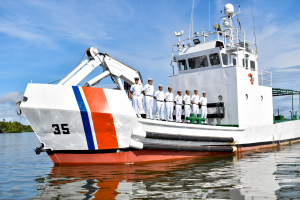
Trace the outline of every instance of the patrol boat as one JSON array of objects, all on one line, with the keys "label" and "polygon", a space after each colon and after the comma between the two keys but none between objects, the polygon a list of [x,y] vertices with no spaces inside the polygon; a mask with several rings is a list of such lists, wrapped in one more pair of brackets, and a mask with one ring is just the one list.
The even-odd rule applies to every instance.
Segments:
[{"label": "patrol boat", "polygon": [[[173,91],[199,88],[198,89],[207,91],[208,125],[203,125],[201,117],[192,115],[189,119],[191,124],[151,120],[137,117],[128,98],[128,90],[130,85],[134,84],[134,77],[140,76],[140,84],[143,84],[142,76],[137,70],[121,62],[109,55],[98,52],[97,48],[93,47],[86,50],[87,59],[83,61],[56,85],[50,84],[28,84],[20,108],[35,132],[42,145],[34,150],[39,154],[42,150],[47,152],[54,164],[62,165],[132,163],[149,162],[194,157],[236,154],[244,151],[262,148],[270,148],[280,145],[287,145],[300,140],[300,122],[293,110],[291,120],[287,121],[273,115],[273,105],[272,96],[291,94],[299,94],[299,92],[272,88],[272,82],[271,73],[258,70],[258,58],[256,44],[246,40],[245,32],[232,26],[232,20],[243,12],[234,13],[233,5],[227,3],[224,8],[223,25],[223,31],[219,25],[213,24],[215,31],[201,34],[196,32],[193,37],[180,41],[183,31],[174,34],[178,37],[178,43],[172,46],[172,66],[178,68],[178,74],[169,75],[169,85],[173,87]],[[117,85],[117,89],[98,88],[94,86],[109,75]],[[103,67],[103,72],[82,86],[77,85],[98,66]],[[213,40],[208,39],[213,36]]]}]

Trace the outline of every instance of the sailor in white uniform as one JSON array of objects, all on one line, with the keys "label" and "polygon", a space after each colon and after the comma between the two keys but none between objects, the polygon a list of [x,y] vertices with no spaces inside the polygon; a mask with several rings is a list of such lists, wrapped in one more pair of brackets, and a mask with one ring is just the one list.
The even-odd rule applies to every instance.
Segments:
[{"label": "sailor in white uniform", "polygon": [[137,115],[137,117],[141,118],[141,113],[142,102],[141,95],[143,92],[143,85],[141,84],[139,84],[139,79],[137,76],[135,79],[135,84],[131,85],[130,92],[130,96],[132,99],[132,104],[135,111]]},{"label": "sailor in white uniform", "polygon": [[168,92],[165,93],[164,101],[166,102],[166,109],[167,121],[173,121],[173,106],[174,96],[172,92],[172,87],[169,86],[168,88]]},{"label": "sailor in white uniform", "polygon": [[[156,99],[156,118],[157,120],[161,119],[161,120],[165,121],[164,116],[164,92],[161,90],[163,90],[163,86],[161,85],[159,85],[159,90],[156,91],[154,95],[154,99]],[[161,114],[161,118],[159,118],[159,113]]]},{"label": "sailor in white uniform", "polygon": [[153,79],[149,78],[148,79],[148,85],[147,83],[144,87],[145,100],[146,108],[146,118],[148,119],[152,119],[152,115],[153,101],[154,86],[152,85],[153,81]]},{"label": "sailor in white uniform", "polygon": [[195,88],[194,93],[191,98],[192,108],[192,113],[194,113],[197,118],[197,114],[199,114],[199,102],[200,98],[198,94],[198,90],[196,89]]},{"label": "sailor in white uniform", "polygon": [[199,102],[201,106],[201,118],[205,118],[205,124],[207,124],[207,102],[206,93],[205,91],[202,92],[203,94],[204,95],[200,98],[200,102]]},{"label": "sailor in white uniform", "polygon": [[181,93],[182,93],[180,89],[178,92],[177,90],[177,94],[175,98],[174,102],[176,106],[175,105],[176,121],[177,122],[181,123],[182,122],[181,118],[182,110],[182,97]]},{"label": "sailor in white uniform", "polygon": [[186,120],[186,117],[190,117],[191,107],[191,100],[189,94],[190,96],[190,91],[188,90],[186,90],[186,94],[183,98],[183,101],[185,113],[185,122],[187,122],[188,124],[189,120]]}]

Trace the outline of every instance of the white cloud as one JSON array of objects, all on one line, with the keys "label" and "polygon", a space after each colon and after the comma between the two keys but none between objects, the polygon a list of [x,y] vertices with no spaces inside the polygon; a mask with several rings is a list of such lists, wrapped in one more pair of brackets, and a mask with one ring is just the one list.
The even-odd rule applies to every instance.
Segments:
[{"label": "white cloud", "polygon": [[28,124],[28,123],[24,116],[22,114],[21,117],[17,115],[16,110],[16,106],[17,108],[16,102],[20,101],[23,97],[23,93],[21,92],[9,92],[11,93],[4,94],[4,95],[0,97],[0,120],[3,119],[4,119],[7,121],[20,121],[24,124]]},{"label": "white cloud", "polygon": [[18,38],[36,44],[44,44],[51,48],[58,46],[60,40],[70,40],[89,45],[98,41],[111,39],[114,32],[118,29],[118,25],[133,18],[134,11],[131,7],[130,4],[122,1],[83,1],[32,1],[24,2],[20,4],[13,1],[8,1],[0,6],[5,11],[0,18],[0,32],[10,36]]},{"label": "white cloud", "polygon": [[0,18],[1,25],[0,28],[0,32],[4,33],[11,36],[20,38],[24,40],[33,42],[38,43],[36,42],[41,42],[49,44],[51,43],[51,39],[45,35],[36,33],[33,29],[31,31],[30,28],[28,26],[28,22],[20,20],[18,21],[13,21],[7,20],[3,18]]},{"label": "white cloud", "polygon": [[290,67],[286,68],[278,69],[277,72],[300,72],[300,66],[296,67],[298,68],[288,68]]},{"label": "white cloud", "polygon": [[300,27],[300,21],[293,21],[289,23],[281,26],[274,23],[274,25],[265,25],[257,36],[258,40],[258,50],[260,58],[259,62],[262,69],[266,69],[271,67],[278,68],[285,68],[291,66],[299,65],[300,63],[298,56],[300,54],[300,50],[298,48],[300,44],[300,39],[297,33],[292,26],[293,25]]},{"label": "white cloud", "polygon": [[7,103],[11,105],[14,105],[19,101],[23,99],[23,93],[21,92],[9,92],[11,93],[4,94],[4,95],[0,97],[0,104],[4,104]]}]

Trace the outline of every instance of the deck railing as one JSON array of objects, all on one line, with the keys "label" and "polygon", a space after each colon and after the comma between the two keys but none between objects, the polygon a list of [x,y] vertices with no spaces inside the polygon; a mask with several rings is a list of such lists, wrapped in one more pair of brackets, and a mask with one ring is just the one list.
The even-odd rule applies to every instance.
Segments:
[{"label": "deck railing", "polygon": [[272,87],[272,73],[270,72],[260,70],[256,70],[258,71],[258,82],[260,86]]},{"label": "deck railing", "polygon": [[[192,40],[198,38],[203,37],[203,42],[201,43],[204,43],[212,41],[222,41],[224,45],[225,48],[237,48],[237,51],[242,48],[244,48],[244,52],[246,50],[252,53],[253,54],[257,54],[256,48],[256,44],[254,42],[248,41],[246,40],[245,31],[240,31],[236,28],[232,28],[234,29],[227,29],[223,31],[216,31],[207,33],[203,32],[202,35],[198,34],[193,37],[180,40],[177,44],[172,45],[172,56],[175,53],[179,52],[182,48],[187,47],[193,43]],[[184,47],[184,42],[188,42],[187,43]],[[174,49],[174,47],[177,47],[177,50]],[[211,38],[209,37],[213,37],[213,39]]]}]

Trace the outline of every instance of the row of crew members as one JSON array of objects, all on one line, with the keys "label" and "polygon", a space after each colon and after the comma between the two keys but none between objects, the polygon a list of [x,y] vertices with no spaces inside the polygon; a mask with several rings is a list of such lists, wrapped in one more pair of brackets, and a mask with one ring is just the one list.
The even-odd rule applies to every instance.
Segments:
[{"label": "row of crew members", "polygon": [[[190,91],[186,89],[186,94],[182,97],[181,93],[182,94],[181,90],[177,91],[177,96],[176,96],[174,101],[176,105],[176,122],[181,122],[182,104],[184,105],[184,107],[185,117],[189,117],[191,112],[195,114],[196,117],[198,113],[199,114],[200,114],[199,110],[199,106],[201,106],[201,117],[206,119],[205,122],[206,125],[207,123],[207,102],[206,93],[204,90],[202,93],[203,96],[201,98],[198,94],[198,90],[196,88],[191,98],[190,96]],[[185,121],[188,122],[189,122],[189,120]]]},{"label": "row of crew members", "polygon": [[[145,94],[146,114],[146,119],[152,119],[153,98],[156,99],[156,119],[159,120],[159,119],[164,120],[164,102],[166,102],[166,111],[167,117],[166,115],[168,121],[173,121],[173,101],[175,104],[176,122],[181,122],[182,104],[184,105],[185,117],[189,117],[191,112],[191,104],[192,106],[192,111],[195,115],[199,114],[199,105],[201,105],[201,110],[202,118],[206,119],[207,115],[207,102],[206,93],[207,92],[203,91],[203,96],[200,98],[198,94],[198,89],[194,90],[194,94],[191,99],[190,95],[190,91],[187,89],[186,94],[183,98],[181,90],[177,92],[177,96],[174,98],[172,91],[172,87],[168,87],[168,92],[164,93],[163,91],[163,86],[159,84],[159,89],[154,93],[153,79],[149,78],[148,83],[144,87],[139,84],[139,79],[137,76],[135,79],[135,84],[131,85],[130,92],[130,96],[132,100],[133,107],[139,119],[141,116],[140,112],[142,103],[141,94]],[[160,118],[158,117],[160,113]]]}]

